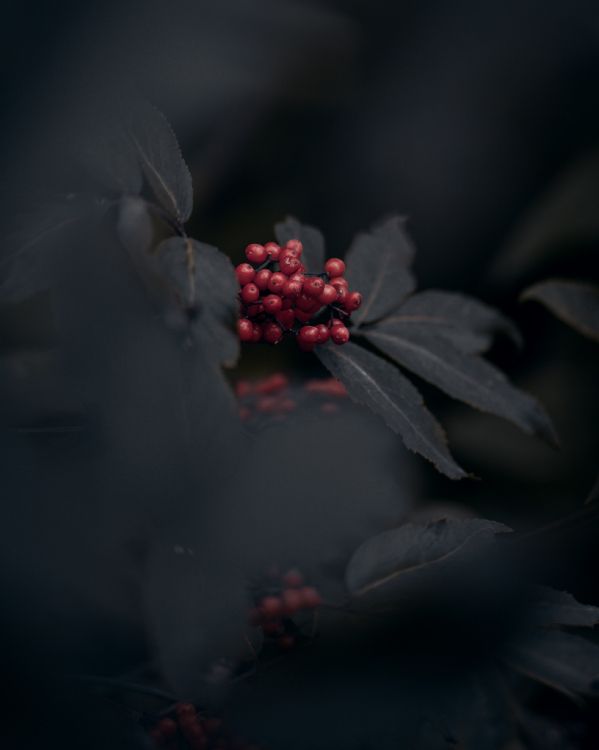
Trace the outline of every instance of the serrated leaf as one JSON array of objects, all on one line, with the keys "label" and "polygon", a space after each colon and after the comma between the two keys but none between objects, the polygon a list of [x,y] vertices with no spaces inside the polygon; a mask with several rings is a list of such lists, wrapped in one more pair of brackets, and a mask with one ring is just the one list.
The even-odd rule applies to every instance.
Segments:
[{"label": "serrated leaf", "polygon": [[443,430],[427,409],[419,392],[397,369],[383,359],[359,346],[349,343],[340,348],[330,344],[316,348],[317,355],[328,370],[345,385],[351,398],[355,401],[366,406],[383,418],[387,425],[401,436],[406,447],[431,461],[439,471],[454,479],[464,478],[467,474],[454,460],[447,447]]},{"label": "serrated leaf", "polygon": [[435,290],[426,290],[412,295],[394,314],[380,322],[386,326],[434,334],[449,341],[460,350],[470,353],[481,353],[490,348],[495,333],[504,333],[519,347],[522,342],[521,336],[515,325],[498,311],[474,298],[462,294]]},{"label": "serrated leaf", "polygon": [[289,216],[283,221],[275,225],[275,237],[280,244],[284,244],[291,239],[299,239],[303,244],[303,248],[302,261],[308,271],[312,273],[318,273],[323,271],[325,259],[325,242],[322,233],[314,227],[303,224],[295,217]]},{"label": "serrated leaf", "polygon": [[555,689],[573,698],[578,694],[596,694],[599,687],[599,647],[584,638],[556,630],[556,631],[538,631],[514,646],[508,658],[510,665],[530,678]]},{"label": "serrated leaf", "polygon": [[396,216],[372,228],[371,233],[359,233],[352,243],[345,259],[347,268],[346,275],[351,289],[362,293],[362,305],[352,316],[353,323],[357,326],[377,320],[394,311],[415,288],[415,280],[409,269],[414,253],[412,244],[404,228],[404,220]]},{"label": "serrated leaf", "polygon": [[536,284],[528,288],[521,296],[521,300],[534,300],[541,303],[546,307],[558,318],[585,336],[599,342],[599,287],[581,282],[558,279],[551,279]]},{"label": "serrated leaf", "polygon": [[166,118],[155,108],[149,105],[140,105],[132,116],[129,128],[129,134],[137,151],[143,172],[159,203],[180,227],[190,218],[193,205],[193,193],[191,175],[183,159],[178,142]]},{"label": "serrated leaf", "polygon": [[443,520],[424,525],[408,523],[398,528],[384,532],[364,542],[354,553],[347,566],[345,578],[347,589],[353,597],[367,598],[371,601],[393,600],[403,588],[416,580],[420,581],[423,574],[433,573],[460,558],[466,557],[490,542],[496,534],[511,531],[506,525],[483,519],[467,519],[463,520]]},{"label": "serrated leaf", "polygon": [[535,623],[544,626],[554,626],[593,627],[599,623],[599,607],[581,604],[570,593],[543,586],[535,587],[532,614]]},{"label": "serrated leaf", "polygon": [[181,306],[192,315],[194,336],[204,347],[209,356],[223,364],[232,365],[238,357],[239,345],[233,326],[237,310],[237,297],[238,285],[230,259],[216,248],[187,237],[172,237],[159,244],[157,251],[159,261]]},{"label": "serrated leaf", "polygon": [[363,333],[366,338],[388,356],[453,397],[481,410],[510,420],[528,434],[538,434],[551,444],[556,444],[557,440],[554,429],[549,418],[536,400],[513,386],[499,370],[478,356],[461,352],[446,340],[424,331],[409,330],[405,325],[383,322]]}]

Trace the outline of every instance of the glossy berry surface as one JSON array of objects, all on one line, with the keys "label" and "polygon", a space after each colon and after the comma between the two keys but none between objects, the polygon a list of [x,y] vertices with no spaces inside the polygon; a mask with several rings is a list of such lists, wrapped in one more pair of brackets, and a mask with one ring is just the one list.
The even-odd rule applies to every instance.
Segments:
[{"label": "glossy berry surface", "polygon": [[331,277],[337,277],[342,276],[346,269],[344,261],[338,258],[331,258],[326,261],[324,268],[326,273]]}]

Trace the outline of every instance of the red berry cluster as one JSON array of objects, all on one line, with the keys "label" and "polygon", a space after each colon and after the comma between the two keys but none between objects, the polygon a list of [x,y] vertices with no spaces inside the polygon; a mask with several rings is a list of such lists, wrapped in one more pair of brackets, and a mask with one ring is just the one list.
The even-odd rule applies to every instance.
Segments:
[{"label": "red berry cluster", "polygon": [[150,730],[150,735],[154,742],[156,747],[166,750],[228,750],[259,750],[257,745],[248,743],[241,739],[233,736],[228,732],[220,719],[199,715],[193,703],[178,703],[170,714],[162,717]]},{"label": "red berry cluster", "polygon": [[281,650],[289,650],[296,644],[297,630],[290,618],[302,611],[313,611],[322,604],[321,596],[314,587],[305,585],[303,577],[299,571],[291,570],[282,577],[278,586],[267,593],[256,596],[255,606],[250,613],[250,623],[261,628],[265,637],[272,639]]},{"label": "red berry cluster", "polygon": [[272,241],[264,245],[253,243],[247,246],[245,252],[248,262],[237,265],[236,273],[240,288],[241,313],[237,325],[240,341],[257,343],[262,340],[270,344],[278,344],[283,338],[286,331],[296,335],[299,347],[305,351],[311,351],[316,345],[325,343],[330,339],[336,344],[344,344],[350,339],[350,332],[345,324],[353,311],[360,307],[362,299],[360,293],[349,291],[347,282],[343,275],[345,271],[345,264],[341,259],[333,258],[326,261],[323,274],[307,274],[301,260],[303,249],[301,241],[292,238],[283,247]]}]

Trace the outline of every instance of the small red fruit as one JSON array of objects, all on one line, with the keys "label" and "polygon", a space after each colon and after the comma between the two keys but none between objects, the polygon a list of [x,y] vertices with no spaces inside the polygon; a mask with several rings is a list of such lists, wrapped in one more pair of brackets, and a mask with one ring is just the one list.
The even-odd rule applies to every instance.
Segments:
[{"label": "small red fruit", "polygon": [[253,323],[247,319],[243,318],[238,320],[237,325],[237,330],[239,339],[244,342],[248,342],[252,340],[253,336]]},{"label": "small red fruit", "polygon": [[344,307],[347,311],[351,313],[359,308],[362,302],[362,295],[358,292],[352,292],[348,293],[344,301]]},{"label": "small red fruit", "polygon": [[304,311],[296,308],[295,313],[295,318],[303,323],[307,323],[311,320],[313,316],[313,310],[308,311]]},{"label": "small red fruit", "polygon": [[308,586],[301,588],[300,592],[303,602],[304,608],[312,609],[318,607],[322,602],[321,596],[315,588]]},{"label": "small red fruit", "polygon": [[308,296],[314,298],[318,298],[322,293],[324,289],[325,283],[322,278],[317,276],[306,278],[303,285],[303,292]]},{"label": "small red fruit", "polygon": [[271,292],[280,294],[284,286],[287,282],[287,277],[285,274],[278,272],[273,272],[270,278],[268,287]]},{"label": "small red fruit", "polygon": [[253,283],[248,283],[242,288],[241,293],[241,299],[247,304],[255,302],[259,299],[260,295],[260,291],[257,286]]},{"label": "small red fruit", "polygon": [[336,345],[342,345],[348,342],[350,337],[350,333],[346,326],[340,325],[331,329],[331,338]]},{"label": "small red fruit", "polygon": [[299,330],[298,337],[299,341],[308,344],[314,344],[318,342],[318,328],[315,326],[304,326]]},{"label": "small red fruit", "polygon": [[330,333],[329,329],[326,325],[321,323],[317,325],[318,333],[318,344],[322,344],[327,342],[330,336]]},{"label": "small red fruit", "polygon": [[272,619],[280,616],[284,614],[284,607],[282,599],[277,596],[265,596],[261,601],[259,605],[260,612],[262,613],[265,618]]},{"label": "small red fruit", "polygon": [[303,598],[299,590],[294,588],[289,588],[282,592],[282,598],[285,612],[289,617],[303,608]]},{"label": "small red fruit", "polygon": [[249,263],[242,263],[237,266],[235,270],[238,282],[242,286],[253,281],[256,275],[256,271],[254,269]]},{"label": "small red fruit", "polygon": [[262,330],[261,326],[254,322],[253,326],[253,330],[252,343],[258,343],[262,338]]},{"label": "small red fruit", "polygon": [[281,250],[280,246],[274,242],[267,242],[264,247],[271,261],[277,261],[279,258]]},{"label": "small red fruit", "polygon": [[263,313],[264,309],[262,304],[253,304],[248,306],[247,313],[248,317],[255,317]]},{"label": "small red fruit", "polygon": [[268,255],[265,247],[261,245],[256,243],[252,243],[247,246],[245,250],[245,254],[247,259],[252,263],[257,264],[261,264],[267,259]]},{"label": "small red fruit", "polygon": [[293,327],[295,320],[295,314],[293,310],[290,309],[286,310],[282,310],[275,315],[276,320],[286,329],[289,329]]},{"label": "small red fruit", "polygon": [[298,271],[301,265],[299,259],[290,254],[288,250],[284,252],[282,252],[279,261],[279,267],[281,272],[287,276],[290,276]]},{"label": "small red fruit", "polygon": [[294,254],[294,256],[299,258],[302,254],[303,250],[303,245],[301,241],[297,239],[290,239],[286,244],[286,250]]},{"label": "small red fruit", "polygon": [[282,309],[282,300],[280,296],[274,294],[270,294],[265,296],[262,302],[265,312],[269,313],[274,315]]},{"label": "small red fruit", "polygon": [[318,301],[313,298],[302,292],[299,296],[296,301],[296,305],[298,309],[307,312],[312,312],[316,311],[319,307]]},{"label": "small red fruit", "polygon": [[265,291],[268,287],[272,272],[267,269],[262,269],[255,273],[254,283],[261,291]]},{"label": "small red fruit", "polygon": [[302,290],[302,283],[298,281],[294,281],[290,278],[286,283],[283,288],[282,292],[284,296],[290,298],[294,298],[299,296]]},{"label": "small red fruit", "polygon": [[337,300],[338,293],[336,287],[330,284],[325,284],[323,289],[319,297],[319,302],[323,305],[327,305],[331,304]]},{"label": "small red fruit", "polygon": [[283,576],[282,580],[285,586],[291,588],[298,588],[302,586],[304,579],[301,573],[297,570],[294,569],[289,571]]},{"label": "small red fruit", "polygon": [[326,261],[324,268],[327,274],[331,277],[336,277],[340,276],[344,273],[346,268],[345,264],[342,259],[336,258],[331,258]]},{"label": "small red fruit", "polygon": [[262,329],[262,334],[264,341],[270,344],[277,344],[282,340],[283,336],[283,331],[281,327],[276,323],[271,321],[263,324]]}]

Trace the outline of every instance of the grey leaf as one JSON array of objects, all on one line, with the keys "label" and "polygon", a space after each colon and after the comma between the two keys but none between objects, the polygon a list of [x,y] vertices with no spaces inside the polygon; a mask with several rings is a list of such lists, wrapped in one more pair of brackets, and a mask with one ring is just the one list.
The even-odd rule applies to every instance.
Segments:
[{"label": "grey leaf", "polygon": [[430,574],[459,558],[463,558],[480,549],[480,545],[489,543],[497,533],[511,531],[502,524],[483,519],[467,519],[463,520],[442,520],[426,525],[406,524],[396,529],[384,532],[366,541],[356,550],[348,564],[345,577],[347,589],[354,597],[389,598],[395,597],[402,588],[415,580],[420,581],[423,574]]},{"label": "grey leaf", "polygon": [[461,352],[445,340],[427,332],[412,330],[401,324],[397,325],[385,321],[364,333],[368,340],[393,359],[452,396],[476,408],[509,419],[528,434],[538,434],[551,444],[557,444],[555,432],[550,420],[538,402],[530,396],[512,386],[500,371],[478,356]]},{"label": "grey leaf", "polygon": [[316,351],[320,359],[327,369],[344,384],[353,400],[366,406],[383,418],[387,425],[401,436],[406,447],[431,461],[437,469],[452,479],[464,478],[466,474],[453,459],[447,447],[443,430],[426,408],[419,392],[397,369],[379,357],[349,342],[341,348],[330,344],[318,347]]},{"label": "grey leaf", "polygon": [[193,193],[191,175],[182,157],[178,142],[166,118],[156,109],[149,105],[139,105],[131,119],[128,133],[137,151],[143,172],[159,203],[174,220],[180,225],[184,224],[190,217],[193,205]]},{"label": "grey leaf", "polygon": [[542,626],[567,626],[592,627],[599,623],[599,607],[581,604],[569,593],[542,586],[535,587],[532,614],[534,622]]},{"label": "grey leaf", "polygon": [[281,245],[292,239],[299,239],[303,244],[304,249],[302,259],[307,271],[314,273],[322,272],[324,268],[325,256],[325,244],[323,236],[319,230],[311,226],[300,223],[298,219],[288,215],[284,222],[277,223],[275,226],[275,235],[277,240]]},{"label": "grey leaf", "polygon": [[560,631],[550,631],[536,632],[514,646],[507,660],[516,669],[532,679],[575,698],[577,694],[596,694],[599,686],[599,647],[586,639]]},{"label": "grey leaf", "polygon": [[239,345],[233,326],[237,310],[237,297],[238,285],[230,259],[216,248],[187,237],[172,237],[162,242],[157,250],[159,262],[172,285],[173,292],[181,306],[193,316],[193,335],[205,349],[206,355],[224,365],[232,365],[238,359]]},{"label": "grey leaf", "polygon": [[358,234],[351,245],[346,257],[347,270],[346,275],[351,289],[362,293],[362,306],[353,314],[352,319],[356,326],[377,320],[395,310],[401,303],[415,288],[415,280],[409,269],[414,253],[413,247],[404,227],[404,220],[397,216],[373,227],[372,232]]},{"label": "grey leaf", "polygon": [[521,296],[521,300],[534,300],[543,304],[558,318],[585,336],[599,342],[599,287],[581,282],[558,279],[551,279],[536,284],[528,288]]},{"label": "grey leaf", "polygon": [[446,339],[459,349],[469,353],[482,353],[490,347],[495,333],[503,333],[512,339],[516,345],[520,346],[522,342],[521,336],[515,325],[497,310],[473,298],[462,294],[433,290],[427,290],[413,295],[394,313],[380,323],[390,327],[402,326],[409,330],[429,332]]}]

